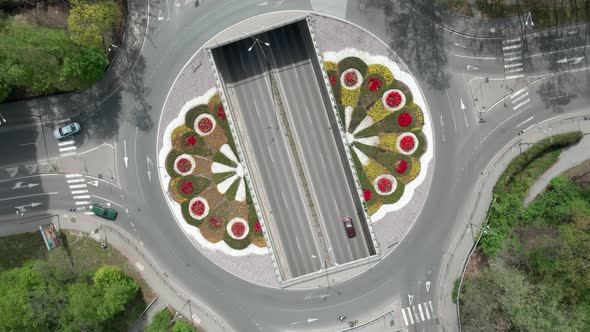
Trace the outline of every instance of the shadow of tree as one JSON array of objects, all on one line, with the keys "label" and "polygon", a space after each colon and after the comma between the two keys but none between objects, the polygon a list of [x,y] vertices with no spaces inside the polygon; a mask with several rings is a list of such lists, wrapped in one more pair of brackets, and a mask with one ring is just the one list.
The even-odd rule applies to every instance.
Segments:
[{"label": "shadow of tree", "polygon": [[151,93],[151,88],[146,85],[144,80],[145,68],[145,60],[143,56],[140,56],[137,61],[125,85],[124,90],[132,95],[137,104],[130,110],[130,114],[129,121],[140,130],[146,133],[153,130],[153,121],[150,114],[152,107],[146,100],[147,96]]},{"label": "shadow of tree", "polygon": [[575,85],[577,80],[573,75],[568,73],[564,73],[548,79],[541,84],[537,92],[544,103],[545,107],[556,113],[562,113],[565,111],[562,107],[567,105],[579,96],[573,92],[567,87]]}]

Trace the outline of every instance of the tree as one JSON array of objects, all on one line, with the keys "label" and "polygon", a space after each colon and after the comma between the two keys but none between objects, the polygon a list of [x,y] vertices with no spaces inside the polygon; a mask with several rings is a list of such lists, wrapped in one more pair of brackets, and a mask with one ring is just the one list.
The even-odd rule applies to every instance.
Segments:
[{"label": "tree", "polygon": [[196,328],[192,325],[184,321],[176,321],[172,329],[172,332],[198,332]]},{"label": "tree", "polygon": [[101,295],[98,289],[89,284],[81,281],[70,286],[68,290],[68,304],[62,317],[62,325],[66,331],[87,331],[98,330],[105,318],[99,313],[99,309],[103,300]]},{"label": "tree", "polygon": [[166,332],[170,331],[170,323],[173,317],[167,308],[165,308],[155,314],[150,324],[145,328],[145,332]]},{"label": "tree", "polygon": [[100,316],[105,320],[111,319],[117,314],[124,311],[126,305],[134,299],[140,287],[135,282],[121,271],[118,267],[110,266],[105,266],[98,270],[94,276],[94,285],[102,292],[102,303],[97,309]]},{"label": "tree", "polygon": [[76,85],[81,85],[85,86],[93,83],[101,78],[108,64],[108,60],[104,54],[95,48],[80,47],[80,53],[64,57],[63,65],[61,72],[61,80],[63,85],[71,85],[79,80],[81,84],[73,84]]},{"label": "tree", "polygon": [[111,0],[100,0],[92,2],[84,0],[71,0],[72,6],[68,20],[68,27],[71,33],[71,37],[73,41],[82,46],[99,49],[104,48],[104,39],[116,24],[121,21],[122,15],[121,10],[115,1]]}]

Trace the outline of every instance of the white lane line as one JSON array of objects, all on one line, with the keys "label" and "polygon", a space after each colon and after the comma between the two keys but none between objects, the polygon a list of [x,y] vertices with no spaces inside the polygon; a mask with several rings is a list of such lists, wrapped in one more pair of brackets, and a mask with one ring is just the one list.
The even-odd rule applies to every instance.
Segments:
[{"label": "white lane line", "polygon": [[402,311],[402,315],[405,325],[407,326],[409,325],[408,322],[406,314],[404,308],[402,308],[401,313]]},{"label": "white lane line", "polygon": [[76,200],[81,199],[90,199],[90,195],[79,195],[78,196],[74,196],[72,197]]},{"label": "white lane line", "polygon": [[67,178],[78,177],[82,177],[82,175],[80,174],[66,174],[65,177]]},{"label": "white lane line", "polygon": [[516,60],[520,60],[523,58],[521,57],[512,57],[510,58],[506,58],[505,57],[504,62],[514,61]]},{"label": "white lane line", "polygon": [[545,55],[547,55],[564,52],[572,50],[581,49],[587,48],[589,45],[583,45],[585,46],[581,46],[567,49],[558,50],[544,53],[541,53],[530,55],[530,57],[537,57]]},{"label": "white lane line", "polygon": [[59,141],[58,146],[62,146],[74,144],[76,142],[73,140],[70,140],[66,141],[60,142]]},{"label": "white lane line", "polygon": [[282,197],[286,207],[288,207],[287,202],[285,198],[284,192],[281,192]]},{"label": "white lane line", "polygon": [[524,70],[524,68],[520,67],[522,68],[510,69],[512,70],[507,70],[506,73],[509,73],[520,72]]},{"label": "white lane line", "polygon": [[519,78],[523,78],[525,76],[522,74],[518,74],[520,75],[506,76],[506,80]]},{"label": "white lane line", "polygon": [[324,155],[320,154],[320,157],[323,168],[326,169],[326,168],[323,156]]},{"label": "white lane line", "polygon": [[447,90],[446,93],[448,101],[452,116],[453,120],[454,128],[456,131],[456,121],[453,108],[452,106],[448,92]]},{"label": "white lane line", "polygon": [[67,153],[63,153],[59,156],[63,157],[67,157],[72,156],[77,154],[77,152],[69,152]]},{"label": "white lane line", "polygon": [[21,146],[33,145],[37,143],[35,142],[29,142],[31,143],[26,143],[18,144]]},{"label": "white lane line", "polygon": [[515,51],[517,52],[508,52],[503,53],[504,57],[505,57],[516,55],[521,55],[522,57],[522,53],[519,51]]},{"label": "white lane line", "polygon": [[521,107],[528,103],[529,101],[530,103],[530,99],[526,99],[526,100],[513,107],[514,110],[516,110]]},{"label": "white lane line", "polygon": [[509,68],[522,66],[524,64],[522,63],[516,63],[514,64],[504,65],[505,68]]},{"label": "white lane line", "polygon": [[72,189],[85,188],[88,186],[85,184],[77,184],[75,185],[70,185],[69,188]]},{"label": "white lane line", "polygon": [[340,214],[340,211],[337,204],[336,200],[333,200],[334,204],[336,208],[337,213],[338,211],[338,216],[341,217],[343,216]]},{"label": "white lane line", "polygon": [[261,118],[258,107],[254,99],[252,99],[253,104],[257,115],[258,115],[259,118]]},{"label": "white lane line", "polygon": [[271,150],[270,145],[268,146],[267,147],[269,151],[269,155],[272,163],[273,162],[274,164],[274,159],[273,159]]},{"label": "white lane line", "polygon": [[529,95],[527,91],[526,93],[525,93],[521,95],[516,98],[512,99],[512,104],[514,104],[525,98]]},{"label": "white lane line", "polygon": [[516,128],[517,128],[532,120],[534,117],[535,116],[531,116],[531,117],[525,120],[516,126]]},{"label": "white lane line", "polygon": [[76,146],[70,146],[68,147],[60,148],[59,151],[62,152],[73,150],[77,149],[76,148]]},{"label": "white lane line", "polygon": [[6,198],[0,199],[0,201],[5,201],[10,200],[23,198],[30,197],[47,195],[51,195],[58,194],[58,192],[49,192],[47,193],[32,194],[30,195],[18,196]]},{"label": "white lane line", "polygon": [[115,202],[108,199],[104,198],[100,196],[94,195],[90,195],[93,197],[106,201],[110,203],[118,206],[122,208],[126,208],[125,207]]},{"label": "white lane line", "polygon": [[496,58],[494,57],[481,57],[471,56],[455,54],[453,55],[458,57],[472,59],[489,60],[496,60]]},{"label": "white lane line", "polygon": [[512,98],[514,98],[520,94],[526,91],[527,91],[527,87],[523,88],[520,88],[522,89],[518,90],[509,96]]},{"label": "white lane line", "polygon": [[67,183],[77,183],[84,182],[85,180],[84,178],[81,178],[77,179],[67,180]]},{"label": "white lane line", "polygon": [[411,325],[415,324],[414,323],[414,320],[412,315],[411,308],[409,307],[405,308],[407,309],[410,320]]},{"label": "white lane line", "polygon": [[521,47],[521,44],[516,45],[504,46],[502,49],[503,51],[508,50],[519,48]]},{"label": "white lane line", "polygon": [[427,306],[426,307],[426,303],[424,303],[425,312],[426,312],[427,319],[428,321],[431,317]]},{"label": "white lane line", "polygon": [[434,311],[432,306],[432,302],[430,301],[428,302],[431,312],[432,310],[432,312],[434,316]]},{"label": "white lane line", "polygon": [[423,311],[421,306],[422,305],[418,304],[419,311],[422,322],[423,321],[425,320],[424,317]]},{"label": "white lane line", "polygon": [[92,203],[89,201],[76,201],[75,204],[78,205],[87,205]]},{"label": "white lane line", "polygon": [[415,305],[413,306],[411,306],[412,311],[415,318],[416,322],[420,322],[420,321],[417,310],[416,309]]},{"label": "white lane line", "polygon": [[503,43],[506,44],[513,43],[521,41],[521,38],[515,38],[513,39],[503,40]]},{"label": "white lane line", "polygon": [[139,261],[135,263],[135,265],[139,271],[143,271],[144,269],[144,267]]},{"label": "white lane line", "polygon": [[80,194],[88,193],[88,190],[76,190],[71,192],[73,195]]},{"label": "white lane line", "polygon": [[94,215],[94,213],[92,212],[87,211],[83,212],[85,215]]}]

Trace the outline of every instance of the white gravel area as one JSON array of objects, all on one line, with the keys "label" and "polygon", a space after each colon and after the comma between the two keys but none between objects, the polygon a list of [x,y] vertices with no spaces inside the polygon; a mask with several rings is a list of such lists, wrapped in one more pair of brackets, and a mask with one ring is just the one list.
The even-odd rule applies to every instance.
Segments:
[{"label": "white gravel area", "polygon": [[429,145],[427,151],[420,159],[422,168],[418,178],[408,185],[404,194],[400,200],[394,204],[384,206],[371,216],[373,229],[383,256],[391,252],[409,231],[416,220],[424,204],[432,179],[434,163],[434,141],[429,110],[420,88],[408,68],[398,56],[382,42],[360,28],[337,19],[314,15],[311,20],[318,44],[324,55],[324,60],[336,62],[347,56],[357,56],[368,64],[380,63],[388,67],[392,72],[395,78],[408,85],[414,96],[414,102],[422,108],[424,115],[425,123],[423,131],[427,138]]}]

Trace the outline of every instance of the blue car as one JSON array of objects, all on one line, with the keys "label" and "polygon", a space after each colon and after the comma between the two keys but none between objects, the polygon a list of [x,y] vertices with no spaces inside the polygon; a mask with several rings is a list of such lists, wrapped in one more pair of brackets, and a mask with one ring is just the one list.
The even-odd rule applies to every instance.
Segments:
[{"label": "blue car", "polygon": [[54,135],[57,140],[60,140],[68,137],[80,132],[81,128],[80,124],[76,122],[74,122],[62,127],[60,127],[54,130]]}]

